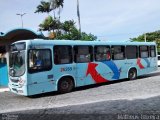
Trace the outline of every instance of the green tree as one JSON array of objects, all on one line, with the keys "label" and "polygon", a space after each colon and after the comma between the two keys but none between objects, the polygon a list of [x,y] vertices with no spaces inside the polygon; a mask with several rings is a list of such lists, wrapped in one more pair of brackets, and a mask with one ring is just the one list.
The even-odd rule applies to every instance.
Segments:
[{"label": "green tree", "polygon": [[51,8],[54,12],[54,18],[56,18],[55,15],[55,10],[58,9],[59,9],[58,11],[59,19],[60,22],[60,19],[61,8],[63,8],[64,0],[50,0],[50,4]]},{"label": "green tree", "polygon": [[49,14],[52,10],[50,7],[50,3],[49,2],[41,1],[40,5],[38,5],[36,10],[35,13],[40,13],[38,12],[43,13],[48,13]]},{"label": "green tree", "polygon": [[69,33],[70,35],[71,29],[75,27],[75,22],[72,20],[68,20],[70,21],[65,21],[62,25],[62,29],[67,33],[65,34]]},{"label": "green tree", "polygon": [[59,21],[55,19],[52,18],[52,16],[48,16],[39,26],[40,27],[39,30],[42,31],[47,31],[51,32],[49,31],[55,32],[58,28],[59,25],[60,27],[59,22]]},{"label": "green tree", "polygon": [[148,42],[156,42],[158,50],[159,53],[160,51],[160,30],[157,31],[153,32],[151,32],[144,34],[140,35],[136,38],[131,38],[131,42],[132,41],[144,42],[145,40],[144,39],[146,34],[146,40]]},{"label": "green tree", "polygon": [[66,21],[63,23],[61,23],[62,25],[61,31],[65,31],[63,32],[58,36],[54,39],[62,39],[75,40],[79,40],[92,41],[97,39],[97,37],[90,33],[91,34],[88,34],[84,32],[81,33],[81,39],[79,39],[79,35],[80,33],[78,29],[76,28],[74,24],[76,23],[72,20],[73,21],[69,20],[71,21]]},{"label": "green tree", "polygon": [[[90,33],[91,34],[88,34],[84,32],[81,33],[81,30],[78,30],[75,25],[75,21],[74,20],[70,20],[62,22],[60,22],[60,15],[59,13],[59,18],[58,20],[55,16],[53,19],[53,17],[48,15],[48,16],[39,26],[39,30],[44,31],[48,31],[50,34],[50,39],[57,39],[62,40],[60,39],[77,40],[96,40],[97,38],[97,37]],[[45,12],[49,13],[51,10],[55,11],[55,9],[62,7],[63,7],[63,4],[64,0],[51,0],[51,2],[49,3],[44,3],[44,1],[41,1],[41,5],[37,6],[37,11],[36,9],[35,13],[40,12]],[[77,9],[77,14],[80,14],[78,13],[79,9]],[[77,0],[77,4],[78,6],[78,2]],[[51,5],[51,9],[50,7]],[[80,16],[79,17],[80,19]]]}]

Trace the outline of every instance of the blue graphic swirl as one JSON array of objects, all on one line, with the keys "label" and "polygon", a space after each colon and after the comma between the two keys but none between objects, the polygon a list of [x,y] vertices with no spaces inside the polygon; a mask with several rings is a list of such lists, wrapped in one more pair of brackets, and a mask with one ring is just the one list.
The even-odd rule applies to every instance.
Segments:
[{"label": "blue graphic swirl", "polygon": [[119,79],[120,75],[120,73],[117,67],[114,62],[110,61],[104,61],[101,63],[104,63],[106,65],[112,70],[114,74],[112,78],[113,79]]},{"label": "blue graphic swirl", "polygon": [[143,58],[147,64],[147,67],[150,67],[150,63],[148,59],[147,58]]}]

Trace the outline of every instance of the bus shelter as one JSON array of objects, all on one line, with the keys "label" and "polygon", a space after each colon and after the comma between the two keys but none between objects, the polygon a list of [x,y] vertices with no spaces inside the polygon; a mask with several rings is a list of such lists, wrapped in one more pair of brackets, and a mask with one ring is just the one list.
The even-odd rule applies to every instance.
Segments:
[{"label": "bus shelter", "polygon": [[8,86],[8,73],[9,57],[8,55],[9,51],[9,47],[11,43],[21,40],[26,40],[40,38],[44,39],[45,38],[43,34],[41,33],[37,33],[31,30],[22,28],[18,28],[20,29],[14,29],[7,32],[6,33],[0,32],[0,86]]}]

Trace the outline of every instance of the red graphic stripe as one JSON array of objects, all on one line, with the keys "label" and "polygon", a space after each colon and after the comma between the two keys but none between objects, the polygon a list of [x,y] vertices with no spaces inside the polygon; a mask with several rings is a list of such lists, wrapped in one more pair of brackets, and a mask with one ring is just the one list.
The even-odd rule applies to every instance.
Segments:
[{"label": "red graphic stripe", "polygon": [[87,77],[89,73],[90,74],[93,80],[97,83],[108,82],[108,80],[102,77],[96,70],[96,68],[98,64],[94,63],[90,63],[89,62],[87,71],[86,74]]},{"label": "red graphic stripe", "polygon": [[144,67],[141,62],[141,59],[139,57],[137,60],[137,65],[138,65],[140,69],[144,69]]}]

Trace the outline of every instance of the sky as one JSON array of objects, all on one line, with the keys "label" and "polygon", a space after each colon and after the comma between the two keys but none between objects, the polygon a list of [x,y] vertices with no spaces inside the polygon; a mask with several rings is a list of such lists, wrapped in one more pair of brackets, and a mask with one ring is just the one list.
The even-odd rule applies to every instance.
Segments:
[{"label": "sky", "polygon": [[[127,41],[133,38],[138,36],[147,32],[152,32],[160,29],[160,0],[79,0],[80,9],[81,23],[81,30],[87,33],[91,33],[97,36],[99,40],[112,41]],[[47,17],[47,13],[34,13],[41,0],[0,0],[0,31],[5,33],[13,29],[21,27],[21,21],[20,16],[16,15],[18,13],[27,13],[23,16],[24,28],[30,29],[37,32],[39,24]],[[76,2],[78,0],[64,0],[64,6],[61,12],[61,21],[69,20],[73,20],[72,19],[78,23],[77,14],[76,7],[77,9]],[[53,15],[53,11],[49,14]],[[78,24],[75,25],[78,27]]]}]

